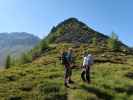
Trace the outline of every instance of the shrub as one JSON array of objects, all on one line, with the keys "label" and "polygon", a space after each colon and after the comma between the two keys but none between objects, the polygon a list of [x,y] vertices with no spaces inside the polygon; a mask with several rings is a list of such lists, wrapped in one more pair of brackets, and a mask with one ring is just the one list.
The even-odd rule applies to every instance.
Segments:
[{"label": "shrub", "polygon": [[50,36],[49,35],[48,42],[50,43],[54,42],[54,40],[58,37],[56,36],[58,35],[54,34]]},{"label": "shrub", "polygon": [[45,82],[45,83],[39,86],[39,89],[42,95],[44,95],[44,100],[67,100],[67,96],[66,92],[62,86],[61,88],[61,84],[56,82],[46,81]]},{"label": "shrub", "polygon": [[97,41],[98,33],[95,32],[94,37],[92,39],[92,43],[95,47],[97,45]]},{"label": "shrub", "polygon": [[96,37],[93,37],[92,39],[92,43],[95,47],[97,42],[96,40]]}]

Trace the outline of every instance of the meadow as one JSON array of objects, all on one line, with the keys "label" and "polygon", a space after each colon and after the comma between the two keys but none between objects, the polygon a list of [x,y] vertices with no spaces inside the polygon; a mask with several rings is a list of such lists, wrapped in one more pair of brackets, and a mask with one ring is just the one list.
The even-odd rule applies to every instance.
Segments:
[{"label": "meadow", "polygon": [[[84,45],[78,46],[73,47],[75,52],[76,58],[76,64],[80,66],[74,68],[73,70],[72,79],[74,80],[74,84],[70,84],[70,88],[66,88],[64,85],[64,68],[59,59],[59,51],[64,46],[60,45],[51,45],[51,50],[45,53],[45,52],[39,57],[30,63],[23,64],[14,66],[11,66],[11,68],[5,69],[1,69],[0,72],[0,100],[133,100],[133,62],[132,55],[121,54],[117,52],[117,58],[116,56],[116,52],[108,54],[109,58],[102,55],[109,52],[103,52],[99,48],[97,52],[97,48],[93,48],[89,47],[89,49],[92,54],[94,54],[95,58],[95,62],[91,69],[91,83],[89,84],[82,82],[80,75],[81,73],[81,69],[80,67],[82,63],[81,55],[83,50],[88,48],[88,46]],[[68,45],[67,43],[68,47],[72,46],[73,45]],[[114,57],[112,56],[115,55]]]}]

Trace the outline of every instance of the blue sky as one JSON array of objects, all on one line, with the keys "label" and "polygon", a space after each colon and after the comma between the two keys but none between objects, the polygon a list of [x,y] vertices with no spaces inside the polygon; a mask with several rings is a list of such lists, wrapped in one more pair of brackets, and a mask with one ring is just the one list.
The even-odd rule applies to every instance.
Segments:
[{"label": "blue sky", "polygon": [[133,5],[133,0],[0,0],[0,32],[27,32],[32,33],[40,37],[42,37],[46,36],[52,27],[62,21],[70,17],[75,17],[84,22],[89,26],[94,29],[105,34],[110,35],[112,31],[116,32],[118,35],[120,40],[129,45],[129,46],[133,46],[133,22],[132,17],[133,19],[133,14],[132,12],[133,8],[132,3]]}]

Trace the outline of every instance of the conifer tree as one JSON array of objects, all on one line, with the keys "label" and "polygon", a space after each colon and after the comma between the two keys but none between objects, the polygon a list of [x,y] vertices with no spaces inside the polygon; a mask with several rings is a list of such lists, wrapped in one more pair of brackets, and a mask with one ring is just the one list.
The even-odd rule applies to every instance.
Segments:
[{"label": "conifer tree", "polygon": [[92,43],[95,47],[97,44],[97,39],[98,35],[97,32],[95,32],[94,37],[92,39]]},{"label": "conifer tree", "polygon": [[40,45],[41,45],[41,52],[42,52],[49,48],[48,42],[45,40],[43,40]]},{"label": "conifer tree", "polygon": [[114,50],[118,50],[119,48],[118,39],[118,35],[117,37],[116,33],[112,32],[111,36],[107,41],[107,45],[109,49]]},{"label": "conifer tree", "polygon": [[32,61],[32,59],[31,55],[29,55],[25,53],[23,53],[21,57],[21,63],[23,64],[28,63]]},{"label": "conifer tree", "polygon": [[11,58],[9,54],[6,59],[5,66],[6,69],[10,68],[11,64]]}]

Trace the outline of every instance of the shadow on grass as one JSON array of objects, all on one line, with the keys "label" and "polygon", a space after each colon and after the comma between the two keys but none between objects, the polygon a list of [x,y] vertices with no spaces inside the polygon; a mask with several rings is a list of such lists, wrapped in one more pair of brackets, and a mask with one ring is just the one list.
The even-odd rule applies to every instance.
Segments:
[{"label": "shadow on grass", "polygon": [[128,95],[133,95],[133,86],[128,86],[127,88],[123,88],[119,87],[118,89],[118,87],[114,89],[116,92],[121,93],[126,93]]},{"label": "shadow on grass", "polygon": [[120,64],[124,64],[126,63],[122,63],[124,62],[119,59],[112,60],[108,59],[97,59],[96,58],[95,63],[109,63]]},{"label": "shadow on grass", "polygon": [[82,89],[86,90],[88,92],[94,93],[97,97],[103,100],[112,100],[113,98],[114,97],[110,94],[109,94],[105,91],[103,91],[99,89],[94,87],[91,87],[83,85],[82,86],[81,85]]},{"label": "shadow on grass", "polygon": [[20,96],[11,96],[7,99],[10,100],[22,100],[22,97]]},{"label": "shadow on grass", "polygon": [[133,79],[133,72],[127,72],[129,73],[125,74],[126,77],[130,79]]}]

